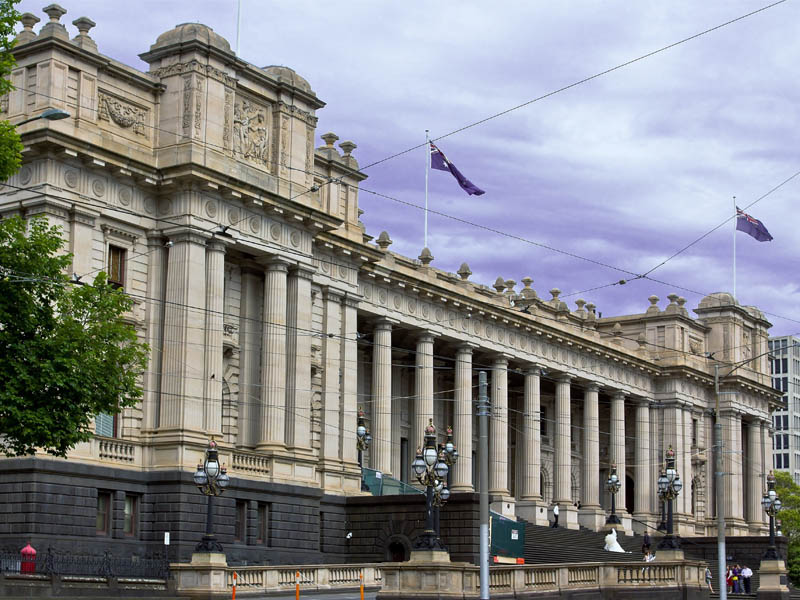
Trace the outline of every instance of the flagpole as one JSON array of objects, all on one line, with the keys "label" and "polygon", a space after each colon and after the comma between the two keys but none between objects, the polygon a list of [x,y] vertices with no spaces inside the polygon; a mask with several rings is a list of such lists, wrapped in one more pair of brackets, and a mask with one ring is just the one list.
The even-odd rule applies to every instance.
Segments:
[{"label": "flagpole", "polygon": [[424,217],[424,243],[423,248],[428,248],[428,178],[430,166],[430,157],[431,153],[430,149],[429,132],[427,128],[425,131],[426,138],[425,149],[426,160],[425,165],[426,165],[425,172],[425,194]]},{"label": "flagpole", "polygon": [[236,54],[238,58],[240,51],[240,39],[241,17],[241,0],[238,0],[237,11],[237,17],[236,40]]},{"label": "flagpole", "polygon": [[733,228],[733,294],[734,302],[736,299],[736,240],[737,224],[738,216],[736,202],[736,197],[733,196],[734,215]]}]

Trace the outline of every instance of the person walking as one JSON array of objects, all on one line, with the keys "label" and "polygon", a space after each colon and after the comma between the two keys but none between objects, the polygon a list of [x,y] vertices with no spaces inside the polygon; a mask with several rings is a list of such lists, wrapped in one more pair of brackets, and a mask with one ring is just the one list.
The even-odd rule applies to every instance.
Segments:
[{"label": "person walking", "polygon": [[733,585],[733,578],[732,569],[730,565],[728,565],[726,569],[726,583],[727,593],[731,593]]},{"label": "person walking", "polygon": [[742,593],[741,582],[741,569],[739,564],[735,564],[732,570],[733,592],[731,593]]},{"label": "person walking", "polygon": [[745,565],[742,569],[741,573],[741,577],[744,585],[744,593],[749,594],[751,593],[751,578],[753,575],[753,571],[749,567]]},{"label": "person walking", "polygon": [[552,527],[554,528],[558,528],[559,526],[559,508],[557,503],[555,503],[553,508],[553,512],[554,520]]},{"label": "person walking", "polygon": [[714,594],[713,590],[712,581],[713,580],[712,573],[709,567],[707,566],[705,570],[705,581],[711,594]]}]

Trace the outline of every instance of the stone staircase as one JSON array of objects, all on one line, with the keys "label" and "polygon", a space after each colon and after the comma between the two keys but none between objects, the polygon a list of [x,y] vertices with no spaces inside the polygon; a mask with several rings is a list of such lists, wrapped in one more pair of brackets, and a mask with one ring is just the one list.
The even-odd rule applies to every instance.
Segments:
[{"label": "stone staircase", "polygon": [[[572,530],[561,527],[554,528],[525,523],[525,545],[524,556],[526,564],[569,563],[582,562],[626,562],[642,560],[641,548],[643,537],[636,535],[630,536],[618,535],[618,542],[628,552],[622,553],[603,551],[606,533],[590,531],[586,529]],[[656,541],[651,535],[651,546],[655,547]]]}]

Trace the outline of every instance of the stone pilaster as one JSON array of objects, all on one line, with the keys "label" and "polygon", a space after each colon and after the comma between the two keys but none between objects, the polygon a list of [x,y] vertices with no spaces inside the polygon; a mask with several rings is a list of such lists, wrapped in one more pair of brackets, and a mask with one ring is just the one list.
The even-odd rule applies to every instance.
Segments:
[{"label": "stone pilaster", "polygon": [[472,381],[472,361],[473,345],[462,345],[457,348],[456,354],[455,377],[455,400],[454,441],[459,454],[459,458],[454,467],[451,490],[455,492],[474,492],[472,477],[473,468],[472,461],[472,426],[473,422]]},{"label": "stone pilaster", "polygon": [[762,463],[761,423],[758,419],[754,419],[747,423],[747,456],[746,467],[747,471],[746,480],[747,502],[747,521],[751,531],[751,535],[760,535],[763,524],[762,515],[764,511],[761,504],[762,494],[765,488],[765,470]]},{"label": "stone pilaster", "polygon": [[[761,460],[763,467],[763,471],[765,474],[772,470],[774,464],[773,451],[772,452],[773,444],[771,434],[772,423],[770,419],[761,420],[761,441],[762,445]],[[761,515],[762,523],[764,528],[768,528],[769,519],[765,511],[761,510]]]},{"label": "stone pilaster", "polygon": [[152,430],[158,426],[163,348],[163,328],[165,283],[164,272],[167,266],[166,261],[167,252],[165,246],[165,240],[160,231],[149,231],[147,235],[148,257],[148,279],[147,296],[151,299],[146,306],[147,332],[147,342],[149,346],[148,367],[143,376],[143,415],[144,419],[143,426],[144,430]]},{"label": "stone pilaster", "polygon": [[199,441],[205,438],[203,417],[204,379],[197,376],[197,366],[205,363],[205,331],[196,325],[205,321],[205,309],[206,237],[186,230],[168,234],[173,244],[169,251],[166,284],[164,347],[162,367],[162,387],[159,426],[160,432],[179,431],[184,435],[195,433]]},{"label": "stone pilaster", "polygon": [[[635,484],[634,515],[638,520],[649,524],[652,519],[652,503],[654,495],[652,488],[652,481],[650,471],[650,441],[651,437],[650,424],[650,403],[648,398],[636,398],[635,434],[635,463],[634,470]],[[644,527],[634,522],[633,526],[637,533],[644,533]]]},{"label": "stone pilaster", "polygon": [[391,474],[391,452],[392,448],[391,431],[391,381],[392,370],[391,366],[392,346],[392,322],[388,320],[381,320],[376,323],[374,332],[372,394],[373,404],[371,415],[374,426],[372,449],[372,468],[387,474]]},{"label": "stone pilaster", "polygon": [[242,284],[239,332],[240,354],[240,378],[238,408],[238,447],[253,448],[258,441],[257,425],[260,421],[261,387],[261,379],[262,315],[263,299],[262,295],[263,285],[261,274],[254,269],[243,267],[241,276]]},{"label": "stone pilaster", "polygon": [[286,412],[286,445],[296,451],[309,453],[311,449],[311,371],[309,367],[311,359],[311,316],[312,308],[311,289],[313,270],[304,266],[299,266],[289,273],[287,285],[287,379]]},{"label": "stone pilaster", "polygon": [[[342,433],[347,436],[347,431],[342,428],[340,398],[341,392],[340,379],[342,351],[341,296],[338,292],[326,288],[323,292],[323,325],[325,334],[322,338],[322,364],[321,435],[322,441],[320,451],[323,461],[323,469],[337,471],[339,466],[340,450],[343,446]],[[326,487],[336,487],[337,483],[328,482],[326,474]],[[353,430],[352,445],[356,444]]]},{"label": "stone pilaster", "polygon": [[287,414],[286,408],[287,376],[286,370],[287,330],[287,282],[288,264],[281,261],[273,261],[266,265],[263,314],[264,330],[262,353],[261,387],[262,412],[260,424],[259,450],[278,451],[285,449],[285,420],[294,419],[294,415]]},{"label": "stone pilaster", "polygon": [[741,415],[736,411],[722,409],[721,414],[723,426],[724,450],[724,470],[726,474],[724,478],[725,494],[724,498],[725,506],[726,526],[738,535],[743,522],[742,505],[742,489],[741,480],[742,476],[741,463],[742,458],[741,437]]},{"label": "stone pilaster", "polygon": [[[434,377],[433,370],[434,336],[431,332],[424,331],[419,334],[416,341],[416,347],[414,377],[415,390],[414,403],[414,419],[411,429],[411,445],[414,451],[423,445],[424,430],[434,416]],[[447,424],[435,423],[437,430],[444,430]]]},{"label": "stone pilaster", "polygon": [[489,493],[505,497],[509,496],[508,481],[508,385],[507,381],[508,373],[508,359],[504,356],[494,358],[491,382],[491,404],[492,416],[490,422],[490,468]]},{"label": "stone pilaster", "polygon": [[616,506],[617,514],[627,514],[625,503],[626,491],[625,418],[625,393],[621,391],[616,391],[611,395],[610,416],[610,443],[609,462],[617,465],[617,472],[620,483]]},{"label": "stone pilaster", "polygon": [[205,364],[205,400],[204,413],[205,429],[210,436],[222,437],[222,401],[223,363],[224,285],[225,273],[224,269],[226,245],[218,240],[209,240],[206,249],[206,293],[205,338],[206,359]]}]

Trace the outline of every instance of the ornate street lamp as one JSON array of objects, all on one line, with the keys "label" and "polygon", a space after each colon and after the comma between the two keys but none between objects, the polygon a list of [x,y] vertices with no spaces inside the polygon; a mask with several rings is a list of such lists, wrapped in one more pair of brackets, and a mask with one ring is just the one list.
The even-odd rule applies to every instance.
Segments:
[{"label": "ornate street lamp", "polygon": [[356,433],[357,437],[358,462],[361,473],[361,491],[369,491],[369,488],[364,480],[363,471],[363,452],[368,449],[372,441],[372,437],[365,425],[365,415],[362,409],[359,407]]},{"label": "ornate street lamp", "polygon": [[[435,530],[438,537],[440,534],[440,508],[446,503],[450,496],[447,480],[440,480],[434,488],[434,499],[433,504],[435,508],[434,512]],[[449,467],[448,474],[452,473],[452,466],[457,462],[459,454],[453,442],[453,432],[452,427],[447,427],[447,438],[445,443],[439,445],[439,458]]]},{"label": "ornate street lamp", "polygon": [[675,467],[675,452],[670,445],[665,454],[665,468],[659,477],[657,482],[659,495],[667,501],[667,529],[666,534],[658,546],[659,549],[674,550],[680,549],[680,544],[678,540],[673,534],[673,501],[679,494],[682,488],[682,483]]},{"label": "ornate street lamp", "polygon": [[201,541],[195,548],[195,552],[223,552],[222,547],[213,534],[212,522],[213,508],[213,498],[222,494],[231,482],[224,465],[220,466],[216,442],[212,438],[206,450],[204,463],[197,466],[197,470],[193,477],[194,482],[202,493],[207,496],[206,532]]},{"label": "ornate street lamp", "polygon": [[775,476],[771,470],[767,477],[767,491],[762,499],[762,505],[769,518],[769,546],[763,558],[766,560],[780,560],[775,543],[775,517],[782,507],[782,502],[777,496],[775,489]]},{"label": "ornate street lamp", "polygon": [[621,524],[621,522],[615,511],[616,507],[615,499],[616,495],[620,489],[621,483],[617,474],[617,468],[616,464],[612,464],[611,471],[606,483],[606,488],[609,492],[611,496],[611,511],[606,520],[606,525],[615,524]]},{"label": "ornate street lamp", "polygon": [[424,447],[419,449],[412,465],[412,469],[419,482],[426,487],[426,521],[424,533],[415,541],[414,548],[420,550],[437,550],[446,551],[446,547],[439,538],[434,520],[434,503],[439,506],[449,498],[449,491],[446,486],[446,481],[451,465],[455,463],[458,455],[452,442],[452,430],[448,428],[448,440],[439,451],[436,445],[436,429],[430,419],[424,433]]}]

